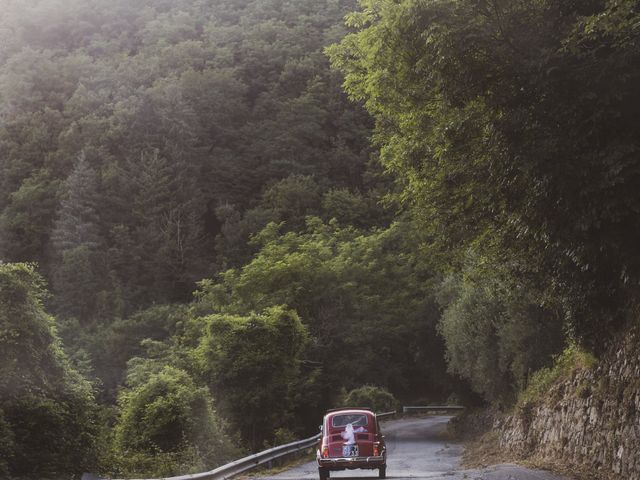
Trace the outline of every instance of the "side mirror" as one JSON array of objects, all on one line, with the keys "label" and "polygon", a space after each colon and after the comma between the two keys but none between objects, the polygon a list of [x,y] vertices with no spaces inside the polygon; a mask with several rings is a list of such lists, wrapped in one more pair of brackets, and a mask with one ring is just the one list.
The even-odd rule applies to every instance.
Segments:
[{"label": "side mirror", "polygon": [[321,424],[319,427],[319,431],[322,432],[323,432],[323,427]]}]

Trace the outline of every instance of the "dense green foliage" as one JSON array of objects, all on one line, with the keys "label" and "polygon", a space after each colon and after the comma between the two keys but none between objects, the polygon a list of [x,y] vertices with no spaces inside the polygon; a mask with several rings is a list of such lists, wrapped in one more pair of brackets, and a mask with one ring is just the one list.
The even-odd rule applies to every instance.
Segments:
[{"label": "dense green foliage", "polygon": [[549,295],[560,299],[571,331],[583,342],[594,344],[630,298],[640,280],[640,258],[636,247],[640,239],[638,182],[640,174],[638,155],[640,87],[639,11],[636,0],[592,0],[581,2],[566,0],[521,1],[503,0],[362,0],[362,11],[349,16],[349,24],[357,30],[330,51],[334,63],[346,73],[345,86],[353,98],[364,101],[377,122],[376,134],[385,166],[397,174],[403,190],[402,196],[424,220],[437,245],[463,259],[470,246],[510,266],[516,276],[536,275]]},{"label": "dense green foliage", "polygon": [[[346,33],[341,19],[355,6],[355,1],[233,0],[208,3],[189,1],[30,0],[18,3],[0,0],[0,208],[0,261],[34,261],[53,289],[47,304],[56,315],[71,361],[92,381],[105,408],[93,421],[100,422],[100,468],[125,475],[177,474],[195,468],[211,468],[226,459],[230,450],[203,450],[200,436],[187,425],[208,408],[192,407],[194,401],[210,403],[223,413],[239,440],[252,449],[295,433],[305,434],[331,400],[328,395],[315,398],[315,392],[336,388],[318,381],[316,355],[302,359],[300,351],[313,348],[316,339],[303,334],[282,371],[274,372],[273,355],[280,352],[278,335],[258,335],[251,346],[243,336],[213,337],[214,318],[253,320],[279,317],[272,309],[285,302],[266,302],[262,308],[223,309],[221,305],[186,305],[199,281],[245,265],[263,246],[250,240],[271,222],[281,223],[282,232],[304,230],[308,214],[363,229],[386,226],[391,216],[378,205],[384,184],[370,164],[370,117],[341,91],[341,74],[330,70],[322,49]],[[150,415],[158,405],[151,392],[162,385],[173,392],[184,442],[167,446],[155,441],[168,432],[160,420],[148,425],[136,415]],[[256,390],[258,383],[231,377],[236,360],[247,352],[262,353],[248,369],[274,374],[272,389]],[[8,452],[17,445],[6,409],[0,420],[0,449]],[[255,401],[264,410],[250,417],[267,423],[251,426],[241,414]],[[206,345],[228,351],[228,357],[210,356]],[[300,315],[299,326],[307,333],[313,320]],[[24,395],[24,411],[38,406]],[[227,438],[219,427],[208,433]],[[74,469],[91,468],[79,461]],[[183,391],[194,387],[193,399]],[[36,457],[33,468],[44,468]],[[283,318],[298,318],[293,310]]]},{"label": "dense green foliage", "polygon": [[0,471],[3,477],[7,475],[30,478],[48,478],[79,473],[95,466],[95,442],[97,431],[95,423],[96,406],[91,385],[74,370],[61,348],[52,317],[46,314],[42,304],[45,293],[42,279],[29,264],[0,264]]},{"label": "dense green foliage", "polygon": [[100,380],[102,397],[110,400],[115,398],[118,387],[125,382],[128,361],[137,357],[143,357],[148,353],[147,344],[166,340],[176,333],[181,322],[187,317],[187,306],[176,304],[174,305],[157,305],[138,312],[124,319],[115,319],[106,326],[94,325],[83,327],[74,319],[61,322],[60,329],[62,335],[73,348],[71,352],[73,361],[82,366],[87,374]]},{"label": "dense green foliage", "polygon": [[413,232],[411,223],[399,221],[387,228],[363,232],[352,227],[341,227],[334,221],[327,223],[309,216],[306,230],[301,232],[280,232],[278,225],[270,224],[254,240],[262,245],[255,257],[241,269],[227,271],[222,276],[222,282],[205,282],[201,284],[199,309],[220,308],[233,312],[259,310],[276,305],[285,305],[295,310],[307,325],[313,339],[307,354],[309,368],[317,362],[322,391],[311,403],[321,408],[335,401],[341,387],[351,389],[367,383],[385,386],[400,396],[408,397],[446,389],[441,344],[435,334],[438,312],[433,293],[434,279],[427,260],[416,251],[417,232]]}]

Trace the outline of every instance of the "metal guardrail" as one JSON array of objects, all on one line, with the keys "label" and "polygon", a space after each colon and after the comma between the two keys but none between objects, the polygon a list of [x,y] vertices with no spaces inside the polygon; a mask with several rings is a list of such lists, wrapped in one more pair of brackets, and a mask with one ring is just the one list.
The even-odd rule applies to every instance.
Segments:
[{"label": "metal guardrail", "polygon": [[395,415],[398,413],[395,411],[391,411],[389,412],[377,413],[376,416],[378,418],[384,418]]},{"label": "metal guardrail", "polygon": [[[240,459],[207,472],[170,477],[164,477],[161,479],[147,479],[150,480],[224,480],[257,467],[305,450],[314,446],[321,436],[321,433],[306,439],[275,447]],[[384,418],[396,415],[395,411],[376,414],[377,418]]]},{"label": "metal guardrail", "polygon": [[300,451],[313,447],[320,437],[321,433],[307,439],[272,448],[240,459],[208,472],[170,477],[161,480],[219,480],[232,478],[234,476],[257,467]]},{"label": "metal guardrail", "polygon": [[403,413],[410,413],[414,411],[461,411],[466,408],[462,406],[448,405],[443,405],[437,406],[403,406]]}]

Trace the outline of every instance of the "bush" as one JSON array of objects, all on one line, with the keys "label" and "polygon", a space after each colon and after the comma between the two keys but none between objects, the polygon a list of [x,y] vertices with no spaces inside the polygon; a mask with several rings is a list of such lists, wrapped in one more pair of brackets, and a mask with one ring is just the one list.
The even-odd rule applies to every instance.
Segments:
[{"label": "bush", "polygon": [[121,415],[116,426],[114,451],[122,474],[134,475],[164,476],[211,468],[230,460],[238,453],[235,444],[224,432],[223,426],[214,411],[210,394],[206,388],[197,386],[187,372],[166,365],[159,373],[151,375],[146,382],[121,394],[119,400]]},{"label": "bush", "polygon": [[347,407],[360,407],[369,408],[375,412],[380,413],[395,410],[398,403],[395,397],[384,388],[376,386],[363,386],[352,390],[345,394],[341,400],[341,405]]},{"label": "bush", "polygon": [[307,339],[307,331],[296,313],[281,306],[268,308],[261,313],[252,313],[246,316],[221,314],[204,317],[205,332],[193,354],[202,376],[206,379],[211,390],[220,395],[219,406],[221,411],[237,430],[251,450],[260,450],[265,442],[270,443],[277,429],[291,425],[291,415],[296,382],[299,378],[300,355]]}]

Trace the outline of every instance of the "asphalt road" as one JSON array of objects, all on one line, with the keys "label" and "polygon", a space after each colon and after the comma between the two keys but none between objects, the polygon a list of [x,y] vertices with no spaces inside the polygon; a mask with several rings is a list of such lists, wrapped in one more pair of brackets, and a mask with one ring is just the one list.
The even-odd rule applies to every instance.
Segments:
[{"label": "asphalt road", "polygon": [[[462,445],[447,442],[444,433],[450,416],[434,416],[422,418],[411,418],[384,422],[381,427],[385,436],[388,454],[387,463],[387,478],[396,480],[411,479],[452,480],[569,480],[546,472],[531,470],[513,465],[500,465],[480,470],[462,470],[459,465],[463,449]],[[274,476],[263,477],[264,480],[301,480],[319,478],[316,462],[309,462]],[[331,473],[331,478],[369,479],[378,477],[378,470],[346,470]]]}]

